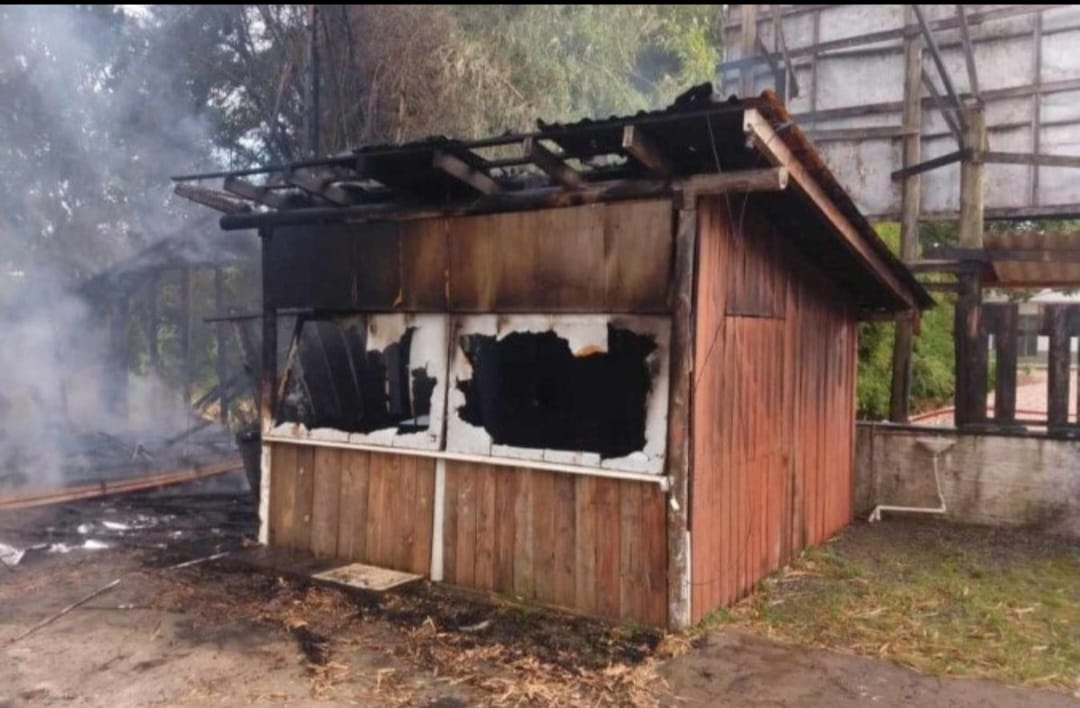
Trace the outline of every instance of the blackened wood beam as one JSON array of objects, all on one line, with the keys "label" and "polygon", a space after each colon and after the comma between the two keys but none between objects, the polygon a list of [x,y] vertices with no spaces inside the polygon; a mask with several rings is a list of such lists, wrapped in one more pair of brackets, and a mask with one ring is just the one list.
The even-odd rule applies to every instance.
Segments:
[{"label": "blackened wood beam", "polygon": [[284,197],[265,187],[258,186],[240,177],[225,177],[223,186],[225,190],[239,197],[276,209],[284,208],[287,204]]},{"label": "blackened wood beam", "polygon": [[192,184],[184,183],[177,183],[174,188],[175,195],[226,214],[235,214],[248,213],[252,210],[249,205],[238,201],[229,195],[215,190]]},{"label": "blackened wood beam", "polygon": [[490,195],[502,191],[497,182],[484,172],[469,165],[461,159],[447,152],[439,150],[434,152],[433,166],[454,178],[468,185],[481,194]]},{"label": "blackened wood beam", "polygon": [[675,170],[669,159],[660,151],[653,141],[636,126],[628,125],[623,128],[622,145],[623,150],[635,160],[646,167],[654,174],[660,177],[669,178],[675,174]]},{"label": "blackened wood beam", "polygon": [[788,185],[789,171],[782,166],[694,176],[683,180],[629,179],[590,183],[576,190],[551,187],[485,195],[473,201],[448,205],[409,205],[397,203],[296,209],[273,212],[222,216],[220,222],[222,230],[234,230],[311,223],[333,223],[381,220],[405,221],[436,217],[529,210],[673,195],[677,193],[715,194],[783,191]]},{"label": "blackened wood beam", "polygon": [[539,140],[533,137],[529,137],[524,140],[522,145],[524,155],[534,164],[545,173],[556,183],[563,187],[570,189],[579,189],[586,183],[581,174],[568,165],[559,157],[542,145]]},{"label": "blackened wood beam", "polygon": [[335,205],[345,206],[357,203],[357,199],[348,191],[341,187],[329,184],[327,180],[321,179],[309,173],[301,171],[292,171],[287,174],[285,179],[290,184],[313,196]]}]

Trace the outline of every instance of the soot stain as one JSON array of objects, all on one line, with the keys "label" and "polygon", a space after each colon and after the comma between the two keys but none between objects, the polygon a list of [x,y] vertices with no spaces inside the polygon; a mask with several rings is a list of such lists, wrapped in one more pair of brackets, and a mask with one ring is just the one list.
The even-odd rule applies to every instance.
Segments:
[{"label": "soot stain", "polygon": [[486,430],[496,444],[530,448],[594,452],[605,458],[621,457],[645,448],[646,409],[654,368],[649,356],[657,347],[654,338],[608,324],[607,351],[595,351],[579,356],[571,351],[568,340],[552,332],[512,332],[501,339],[486,335],[465,335],[458,341],[474,372],[471,380],[457,380],[456,387],[464,394],[465,402],[457,411],[463,421]]},{"label": "soot stain", "polygon": [[415,327],[408,327],[399,340],[380,350],[367,351],[366,327],[346,327],[333,320],[310,320],[304,324],[299,338],[297,355],[288,374],[287,388],[278,410],[278,420],[303,424],[309,428],[323,427],[358,433],[367,433],[393,427],[400,433],[426,432],[430,423],[431,398],[438,380],[428,374],[426,366],[409,369],[409,358]]}]

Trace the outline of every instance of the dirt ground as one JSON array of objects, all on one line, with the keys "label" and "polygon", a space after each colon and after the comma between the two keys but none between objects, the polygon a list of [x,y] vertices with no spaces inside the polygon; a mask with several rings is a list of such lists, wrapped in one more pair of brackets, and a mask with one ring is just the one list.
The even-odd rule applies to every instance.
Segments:
[{"label": "dirt ground", "polygon": [[[639,628],[622,628],[527,607],[478,600],[429,586],[382,598],[360,597],[254,572],[223,559],[185,568],[171,567],[181,561],[241,547],[254,526],[251,511],[228,500],[216,500],[205,514],[184,513],[191,503],[132,498],[123,502],[95,502],[21,516],[0,516],[0,541],[10,544],[101,537],[111,548],[57,553],[42,549],[31,553],[13,570],[0,569],[0,706],[272,705],[455,706],[488,705],[881,706],[921,705],[998,707],[1080,705],[1063,694],[1010,688],[992,682],[932,678],[883,661],[785,645],[728,629],[702,636],[667,637]],[[119,584],[26,637],[14,640],[31,627],[119,577]]]}]

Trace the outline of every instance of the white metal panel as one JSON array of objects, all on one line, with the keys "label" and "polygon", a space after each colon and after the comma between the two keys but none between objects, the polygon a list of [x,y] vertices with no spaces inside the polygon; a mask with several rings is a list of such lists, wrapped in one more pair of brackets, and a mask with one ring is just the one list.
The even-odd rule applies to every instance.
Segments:
[{"label": "white metal panel", "polygon": [[[899,213],[900,191],[888,175],[901,167],[901,112],[904,77],[901,33],[904,20],[904,5],[780,6],[758,6],[758,33],[766,47],[773,47],[773,12],[781,12],[784,40],[797,68],[799,94],[788,98],[789,107],[806,130],[826,136],[817,143],[827,162],[854,199],[870,216],[893,217]],[[990,149],[996,151],[1066,155],[1080,154],[1080,90],[1061,92],[1054,82],[1080,81],[1080,7],[1066,6],[1036,12],[1022,5],[965,5],[980,89],[985,101]],[[1028,216],[1040,207],[1080,207],[1080,168],[1038,168],[1038,194],[1033,196],[1034,166],[990,163],[985,168],[988,185],[986,208],[1024,208]],[[930,23],[949,25],[933,29],[954,88],[963,96],[971,90],[955,5],[920,5]],[[940,214],[957,213],[960,170],[956,164],[923,173],[923,210]],[[956,150],[957,146],[942,115],[923,88],[923,161]],[[741,49],[741,5],[729,6],[729,23],[725,36],[729,59],[737,58]],[[822,130],[896,127],[897,136],[838,140]],[[944,96],[945,90],[929,51],[924,51],[923,67]],[[721,91],[738,91],[738,71],[727,71]],[[755,91],[771,85],[772,79],[765,66],[759,66]],[[884,40],[858,42],[860,36],[891,31],[896,34]],[[816,45],[845,41],[842,47]],[[829,111],[831,115],[810,115],[811,111]]]}]

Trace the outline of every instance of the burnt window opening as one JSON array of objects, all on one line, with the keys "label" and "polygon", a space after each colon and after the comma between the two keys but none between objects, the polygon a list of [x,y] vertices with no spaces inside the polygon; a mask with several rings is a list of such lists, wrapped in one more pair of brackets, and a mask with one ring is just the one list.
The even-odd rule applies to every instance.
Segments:
[{"label": "burnt window opening", "polygon": [[658,348],[653,336],[639,334],[607,324],[607,351],[572,352],[568,340],[552,332],[514,332],[502,337],[474,334],[461,336],[458,343],[473,369],[472,379],[455,382],[466,402],[457,411],[463,421],[486,430],[495,444],[518,447],[599,453],[602,459],[622,457],[645,448],[647,408],[653,375],[650,354]]},{"label": "burnt window opening", "polygon": [[287,374],[286,387],[277,411],[277,421],[303,424],[308,428],[330,428],[353,433],[366,433],[395,427],[399,434],[422,432],[430,427],[431,401],[438,380],[428,372],[427,366],[408,368],[415,327],[407,327],[399,339],[382,349],[368,350],[368,330],[364,320],[355,318],[351,320],[309,319],[302,323]]}]

